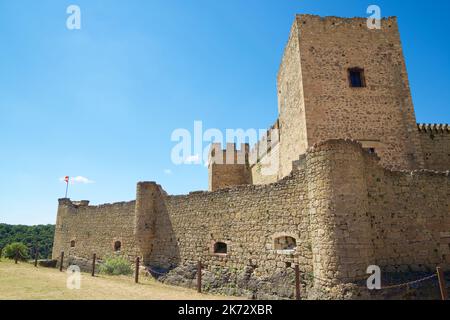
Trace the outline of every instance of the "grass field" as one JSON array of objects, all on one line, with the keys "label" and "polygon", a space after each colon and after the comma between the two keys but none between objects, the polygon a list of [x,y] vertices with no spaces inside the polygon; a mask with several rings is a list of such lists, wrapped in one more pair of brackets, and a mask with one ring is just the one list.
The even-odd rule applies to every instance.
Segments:
[{"label": "grass field", "polygon": [[147,300],[176,300],[187,299],[191,300],[216,299],[232,299],[229,297],[200,294],[193,290],[178,287],[168,286],[151,279],[140,277],[140,283],[135,285],[133,277],[119,276],[107,276],[103,275],[92,277],[90,274],[82,273],[81,278],[81,288],[72,290],[66,288],[67,272],[61,272],[57,269],[40,268],[35,268],[32,264],[21,262],[16,265],[12,260],[0,259],[0,300],[9,300],[13,299],[26,300]]}]

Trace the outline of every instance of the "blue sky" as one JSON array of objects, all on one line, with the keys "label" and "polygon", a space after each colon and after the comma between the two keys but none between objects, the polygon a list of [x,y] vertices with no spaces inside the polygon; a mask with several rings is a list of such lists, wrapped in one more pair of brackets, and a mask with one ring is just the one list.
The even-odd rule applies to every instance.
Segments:
[{"label": "blue sky", "polygon": [[[65,186],[59,179],[65,175],[86,177],[95,183],[77,183],[70,186],[69,195],[72,199],[88,199],[94,204],[135,199],[136,181],[157,181],[172,195],[207,188],[207,168],[196,165],[174,166],[169,155],[175,143],[170,140],[173,129],[180,128],[193,129],[194,120],[202,120],[204,128],[267,128],[277,118],[276,74],[294,15],[298,13],[345,16],[366,16],[366,8],[371,4],[380,5],[383,16],[398,16],[418,122],[450,123],[449,100],[450,70],[448,24],[449,1],[371,1],[285,0],[281,1],[245,0],[127,0],[18,1],[0,0],[0,36],[2,43],[0,54],[0,223],[23,224],[55,223],[57,199],[64,196]],[[82,30],[66,29],[66,9],[71,3],[81,7]]]}]

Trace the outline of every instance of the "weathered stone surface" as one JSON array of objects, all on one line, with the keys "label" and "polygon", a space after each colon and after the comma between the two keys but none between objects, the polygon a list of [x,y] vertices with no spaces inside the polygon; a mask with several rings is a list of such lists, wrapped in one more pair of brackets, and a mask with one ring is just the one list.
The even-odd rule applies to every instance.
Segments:
[{"label": "weathered stone surface", "polygon": [[[395,18],[382,19],[383,30],[367,30],[364,19],[319,18],[315,16],[302,15],[296,17],[278,76],[279,119],[271,130],[280,129],[280,140],[264,158],[279,158],[278,173],[262,176],[263,158],[257,164],[250,162],[253,154],[246,145],[239,151],[231,144],[226,155],[216,145],[214,155],[232,160],[232,165],[210,164],[210,192],[196,192],[188,195],[170,196],[155,182],[138,183],[135,201],[97,206],[89,205],[88,201],[74,202],[66,198],[59,201],[53,256],[58,259],[61,251],[66,253],[66,263],[77,263],[87,269],[93,253],[101,260],[112,254],[124,255],[132,261],[139,255],[143,265],[150,266],[150,273],[165,283],[195,287],[198,260],[205,265],[203,277],[204,289],[211,292],[240,295],[261,299],[292,299],[294,294],[293,266],[298,263],[302,278],[302,297],[310,299],[355,299],[380,297],[358,286],[369,265],[379,265],[384,273],[432,272],[438,264],[448,269],[450,265],[450,161],[449,126],[421,126],[417,127]],[[352,67],[364,67],[366,84],[364,88],[350,88],[347,71]]]}]

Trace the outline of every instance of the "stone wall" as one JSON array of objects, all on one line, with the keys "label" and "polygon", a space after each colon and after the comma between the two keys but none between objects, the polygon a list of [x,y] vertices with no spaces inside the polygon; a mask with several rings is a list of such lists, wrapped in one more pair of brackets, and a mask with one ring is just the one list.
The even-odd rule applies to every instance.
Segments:
[{"label": "stone wall", "polygon": [[287,45],[285,49],[284,53],[277,77],[278,99],[279,126],[280,134],[279,167],[279,178],[289,175],[292,170],[292,164],[300,155],[305,153],[308,147],[304,95],[303,75],[301,62],[299,33],[298,24],[295,22],[292,27]]},{"label": "stone wall", "polygon": [[256,163],[250,167],[251,173],[251,180],[252,184],[257,185],[268,184],[276,182],[279,180],[279,170],[280,144],[278,143]]},{"label": "stone wall", "polygon": [[[90,260],[95,252],[99,260],[115,254],[121,254],[132,258],[136,256],[134,230],[135,208],[135,201],[101,205],[99,206],[89,206],[86,201],[80,205],[76,202],[69,199],[60,199],[59,202],[55,232],[53,251],[53,259],[59,258],[61,251],[65,251],[65,256],[83,257]],[[120,251],[116,252],[114,245],[119,240],[121,245]],[[71,241],[74,241],[74,247],[71,247]]]},{"label": "stone wall", "polygon": [[450,181],[449,172],[439,172],[424,170],[409,172],[402,172],[390,171],[379,167],[371,158],[366,161],[367,171],[367,192],[369,204],[369,215],[372,233],[373,252],[375,264],[382,266],[386,266],[385,271],[433,271],[437,265],[442,264],[445,269],[450,270]]},{"label": "stone wall", "polygon": [[[353,18],[323,17],[308,15],[298,15],[294,24],[298,27],[296,35],[299,39],[298,53],[301,59],[301,70],[305,105],[308,146],[331,139],[351,139],[363,142],[369,147],[375,148],[381,159],[383,165],[399,169],[408,169],[423,168],[423,159],[419,137],[416,126],[416,121],[398,27],[396,18],[381,19],[381,30],[367,28],[367,18]],[[363,68],[365,86],[356,88],[349,85],[349,68]]]},{"label": "stone wall", "polygon": [[419,124],[418,126],[425,163],[425,167],[426,169],[442,171],[450,170],[450,125],[445,125],[441,124],[437,125],[425,124]]},{"label": "stone wall", "polygon": [[[195,263],[201,259],[206,269],[205,288],[219,292],[243,294],[260,298],[293,297],[293,265],[299,264],[304,282],[303,292],[307,298],[346,298],[347,286],[364,276],[368,265],[379,265],[384,272],[430,272],[439,264],[448,269],[450,265],[450,183],[449,172],[419,171],[392,171],[381,166],[377,155],[367,153],[358,142],[346,140],[332,140],[313,146],[296,165],[292,173],[278,182],[266,185],[246,185],[210,192],[198,192],[182,196],[169,196],[155,183],[138,183],[136,202],[99,206],[78,205],[67,199],[60,200],[55,238],[54,257],[58,257],[60,250],[64,250],[69,256],[87,259],[96,251],[100,259],[114,253],[114,242],[118,240],[122,243],[121,253],[133,259],[135,255],[141,255],[145,264],[163,273],[170,272],[160,279],[169,283],[193,286],[195,282]],[[214,252],[215,244],[220,243],[227,245],[227,252]],[[291,246],[295,241],[296,247],[279,249],[283,243]],[[224,291],[232,281],[235,291]],[[72,240],[76,241],[74,249],[69,247]]]}]

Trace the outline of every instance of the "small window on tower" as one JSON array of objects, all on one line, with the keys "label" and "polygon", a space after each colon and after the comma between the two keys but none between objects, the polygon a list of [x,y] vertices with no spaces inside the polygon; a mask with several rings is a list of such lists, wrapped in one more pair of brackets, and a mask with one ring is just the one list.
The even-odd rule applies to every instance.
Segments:
[{"label": "small window on tower", "polygon": [[365,69],[357,68],[352,68],[348,70],[350,86],[356,88],[361,87],[365,87],[364,70]]}]

